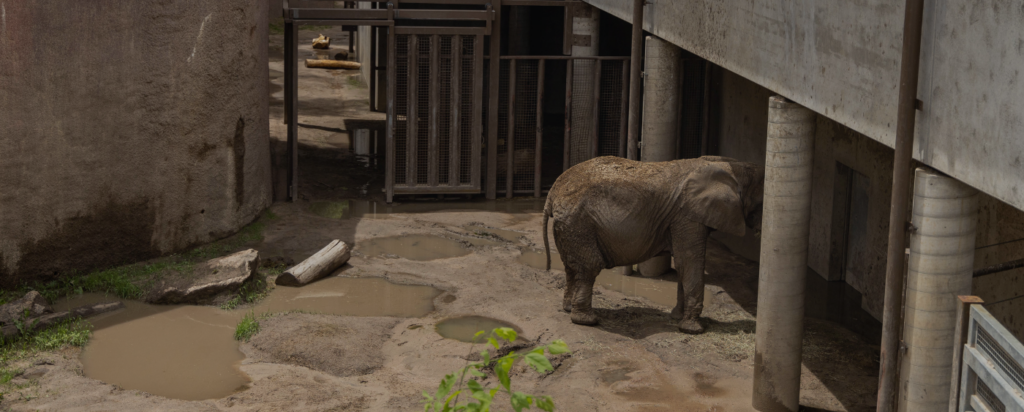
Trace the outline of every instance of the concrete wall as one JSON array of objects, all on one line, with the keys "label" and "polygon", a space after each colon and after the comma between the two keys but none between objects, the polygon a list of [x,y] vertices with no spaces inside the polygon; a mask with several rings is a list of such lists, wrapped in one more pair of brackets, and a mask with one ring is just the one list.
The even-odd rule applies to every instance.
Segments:
[{"label": "concrete wall", "polygon": [[[980,195],[979,202],[979,220],[975,256],[975,270],[1008,261],[1024,258],[1024,213],[1013,207],[990,196]],[[973,294],[985,300],[987,309],[1020,340],[1024,341],[1024,285],[1024,267],[973,279]]]},{"label": "concrete wall", "polygon": [[142,259],[226,236],[254,219],[270,202],[267,87],[267,2],[263,0],[173,0],[18,1],[0,0],[0,205],[0,283],[5,285]]},{"label": "concrete wall", "polygon": [[[903,26],[903,2],[876,0],[845,1],[837,0],[690,0],[656,2],[646,7],[644,29],[891,148],[895,137],[898,75]],[[938,0],[926,2],[920,94],[925,109],[919,113],[915,158],[1017,208],[1024,209],[1024,159],[1024,143],[1024,80],[1020,74],[1024,59],[1024,5],[996,0]],[[632,21],[632,0],[586,0],[591,4],[627,21]]]}]

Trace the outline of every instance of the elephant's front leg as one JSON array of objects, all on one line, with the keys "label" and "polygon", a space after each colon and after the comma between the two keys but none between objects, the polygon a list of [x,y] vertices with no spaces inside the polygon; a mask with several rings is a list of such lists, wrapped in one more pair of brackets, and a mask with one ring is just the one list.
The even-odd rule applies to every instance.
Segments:
[{"label": "elephant's front leg", "polygon": [[571,297],[572,301],[571,321],[576,324],[585,325],[594,325],[598,323],[597,318],[592,309],[592,301],[593,289],[596,278],[596,273],[588,273],[585,271],[578,271],[573,274],[575,277],[575,294]]},{"label": "elephant's front leg", "polygon": [[679,274],[679,282],[677,288],[677,304],[672,312],[673,318],[680,320],[678,326],[682,332],[696,334],[703,333],[703,328],[699,321],[703,308],[706,241],[710,232],[707,227],[699,223],[686,221],[672,226],[672,246],[676,267]]}]

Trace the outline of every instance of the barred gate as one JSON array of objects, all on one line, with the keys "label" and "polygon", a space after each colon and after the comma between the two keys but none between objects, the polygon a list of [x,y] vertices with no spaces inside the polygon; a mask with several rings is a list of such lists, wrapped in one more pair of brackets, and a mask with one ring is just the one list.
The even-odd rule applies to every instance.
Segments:
[{"label": "barred gate", "polygon": [[[600,156],[625,156],[628,90],[629,57],[517,56],[501,56],[499,70],[497,119],[497,134],[492,139],[497,148],[494,167],[489,167],[489,180],[498,193],[510,197],[523,194],[541,196],[561,172],[578,163]],[[552,69],[565,73],[565,103],[562,128],[545,127],[547,116],[544,109],[545,83]],[[553,146],[561,146],[562,159],[552,159]],[[547,167],[546,162],[557,162],[561,167]]]},{"label": "barred gate", "polygon": [[481,163],[482,107],[478,102],[483,101],[483,35],[435,34],[420,34],[413,32],[394,35],[395,76],[393,106],[389,107],[389,118],[394,122],[393,135],[389,142],[388,183],[392,191],[388,194],[437,193],[479,193],[481,189],[480,178]]},{"label": "barred gate", "polygon": [[1024,351],[1024,346],[980,304],[968,305],[969,320],[966,330],[966,342],[962,344],[962,356],[962,371],[959,377],[959,391],[955,391],[954,399],[956,411],[999,412],[1009,411],[1024,412]]}]

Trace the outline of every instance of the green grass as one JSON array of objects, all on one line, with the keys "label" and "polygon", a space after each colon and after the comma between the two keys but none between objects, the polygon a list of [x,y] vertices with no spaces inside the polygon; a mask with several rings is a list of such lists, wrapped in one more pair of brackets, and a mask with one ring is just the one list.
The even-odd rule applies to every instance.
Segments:
[{"label": "green grass", "polygon": [[66,296],[91,292],[111,294],[123,299],[140,299],[145,292],[145,288],[162,273],[173,272],[191,274],[196,264],[217,257],[223,256],[237,251],[248,245],[254,245],[262,240],[267,223],[276,219],[276,215],[268,210],[255,221],[239,230],[236,234],[221,240],[197,247],[181,254],[176,254],[145,263],[137,263],[94,271],[84,275],[80,275],[74,272],[66,273],[56,280],[26,285],[20,288],[0,293],[0,305],[20,298],[30,290],[38,291],[51,302]]},{"label": "green grass", "polygon": [[310,204],[310,211],[319,216],[335,219],[341,219],[347,216],[350,212],[350,205],[348,200],[336,202],[328,201],[315,201]]},{"label": "green grass", "polygon": [[280,35],[284,33],[284,24],[282,23],[270,23],[269,26],[269,33],[273,35]]},{"label": "green grass", "polygon": [[350,76],[348,79],[348,84],[353,87],[360,88],[365,88],[368,86],[363,82],[356,76]]},{"label": "green grass", "polygon": [[[21,335],[8,339],[0,339],[0,364],[7,366],[11,361],[25,358],[41,351],[54,350],[69,346],[81,347],[88,343],[91,335],[90,323],[78,318],[61,322],[49,328]],[[9,369],[0,369],[0,383],[4,380]]]},{"label": "green grass", "polygon": [[239,341],[249,341],[255,334],[259,332],[260,328],[259,320],[258,320],[253,312],[246,314],[236,327],[234,338]]}]

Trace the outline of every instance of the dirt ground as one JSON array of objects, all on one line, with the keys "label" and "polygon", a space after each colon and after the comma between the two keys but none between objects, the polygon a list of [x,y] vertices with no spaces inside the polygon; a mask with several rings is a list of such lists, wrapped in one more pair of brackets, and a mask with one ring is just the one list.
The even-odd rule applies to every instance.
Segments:
[{"label": "dirt ground", "polygon": [[[351,160],[345,118],[382,119],[383,115],[366,113],[366,89],[350,78],[356,72],[314,71],[300,67],[300,131],[302,144],[300,202],[274,204],[270,210],[279,217],[268,223],[259,250],[261,259],[304,259],[335,238],[355,244],[352,260],[335,275],[383,278],[398,284],[430,285],[442,291],[434,300],[434,311],[421,318],[359,317],[301,313],[278,314],[262,321],[262,331],[239,348],[247,356],[239,367],[252,381],[225,398],[201,401],[169,399],[85,378],[78,348],[46,353],[22,362],[21,368],[39,364],[46,373],[22,381],[6,394],[1,407],[12,410],[188,410],[401,411],[422,410],[422,391],[434,392],[442,376],[463,366],[474,345],[440,337],[433,325],[452,317],[476,314],[515,324],[528,345],[563,338],[573,352],[555,359],[555,371],[541,376],[518,365],[512,376],[513,390],[553,397],[558,411],[750,411],[758,266],[714,241],[709,244],[704,318],[706,333],[696,336],[680,334],[669,316],[669,306],[601,287],[595,289],[594,306],[601,322],[595,327],[574,325],[560,308],[565,274],[557,270],[546,272],[521,263],[520,257],[542,246],[540,202],[530,199],[484,201],[410,201],[390,207],[380,202],[381,169],[364,168]],[[800,403],[812,411],[872,411],[877,383],[877,349],[836,323],[807,319]],[[373,238],[427,234],[456,241],[469,253],[425,261],[405,258],[416,245],[364,253]],[[282,70],[278,36],[271,36],[271,134],[281,142],[285,131],[280,122]],[[656,280],[673,289],[674,274]],[[315,37],[318,31],[302,31],[299,38]],[[495,386],[498,380],[490,374],[483,382]],[[505,400],[495,410],[511,410]],[[336,44],[348,44],[336,34]]]}]

